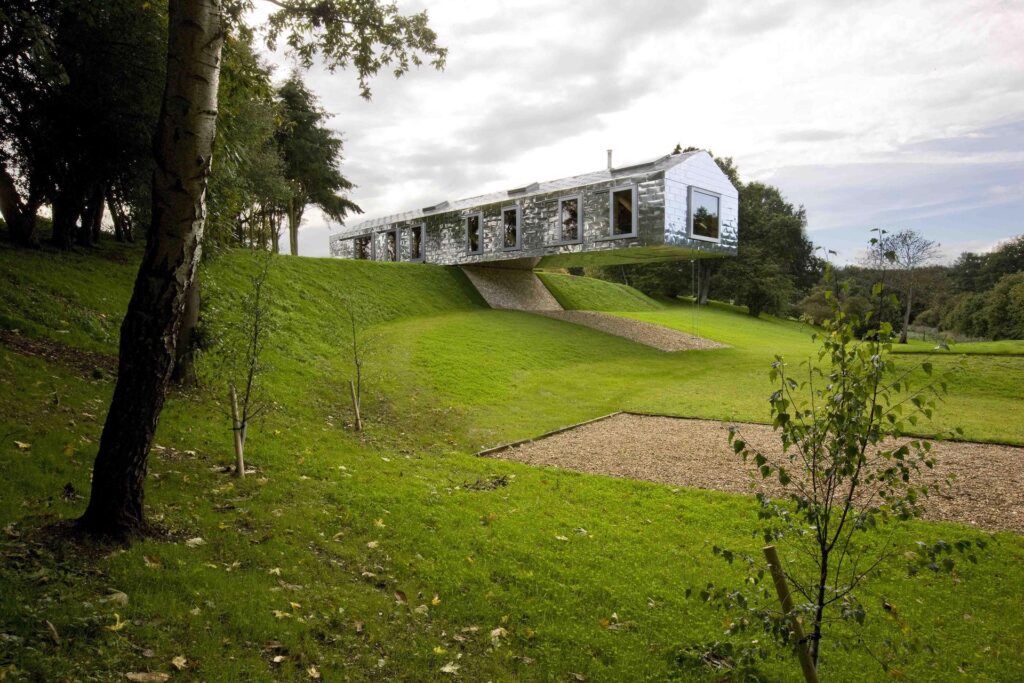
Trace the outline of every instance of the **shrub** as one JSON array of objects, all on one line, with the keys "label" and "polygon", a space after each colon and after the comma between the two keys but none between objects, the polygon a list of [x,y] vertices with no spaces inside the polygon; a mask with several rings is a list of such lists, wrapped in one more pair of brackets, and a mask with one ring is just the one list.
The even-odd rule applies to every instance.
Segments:
[{"label": "shrub", "polygon": [[970,293],[963,293],[953,298],[941,318],[939,327],[943,330],[954,331],[969,337],[988,337],[988,321],[982,313],[986,297],[984,294]]},{"label": "shrub", "polygon": [[988,335],[995,339],[1024,339],[1024,272],[1014,274],[1003,276],[985,296],[984,306],[978,314],[985,322]]}]

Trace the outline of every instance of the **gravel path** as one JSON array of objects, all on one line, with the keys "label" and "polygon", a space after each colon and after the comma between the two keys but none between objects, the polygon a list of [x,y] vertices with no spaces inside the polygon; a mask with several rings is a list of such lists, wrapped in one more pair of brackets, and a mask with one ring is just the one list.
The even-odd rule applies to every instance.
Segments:
[{"label": "gravel path", "polygon": [[538,314],[591,328],[609,334],[617,336],[667,352],[727,348],[725,345],[663,326],[595,311],[566,310],[564,311],[532,311]]},{"label": "gravel path", "polygon": [[[540,440],[494,453],[493,457],[594,473],[730,492],[750,492],[763,482],[751,480],[748,467],[734,454],[728,443],[728,422],[617,414],[609,418],[565,431]],[[933,449],[939,463],[936,469],[924,475],[938,481],[953,473],[955,479],[950,488],[939,488],[926,502],[925,518],[965,523],[991,530],[1009,530],[1024,534],[1024,448],[966,442],[935,442]],[[766,425],[738,424],[738,428],[745,441],[767,453],[780,453],[778,436]]]}]

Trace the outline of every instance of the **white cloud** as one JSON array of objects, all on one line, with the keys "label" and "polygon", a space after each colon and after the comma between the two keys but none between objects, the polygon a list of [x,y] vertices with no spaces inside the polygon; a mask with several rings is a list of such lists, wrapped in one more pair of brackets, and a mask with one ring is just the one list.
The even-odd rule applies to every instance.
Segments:
[{"label": "white cloud", "polygon": [[[441,0],[407,5],[410,12],[425,4],[442,43],[451,49],[449,65],[443,74],[424,69],[397,80],[384,76],[375,81],[373,102],[360,100],[351,73],[313,70],[308,79],[346,138],[346,173],[359,186],[352,196],[371,216],[602,167],[609,146],[620,163],[664,154],[677,142],[700,146],[736,160],[745,179],[777,179],[792,201],[807,205],[812,228],[868,227],[872,221],[910,216],[923,227],[931,217],[974,206],[993,221],[993,207],[1019,207],[1024,147],[1024,4],[994,0],[923,0],[892,2],[689,2],[604,0],[582,3]],[[303,231],[302,254],[327,253],[323,225],[311,217]],[[1005,215],[985,230],[1014,231]]]}]

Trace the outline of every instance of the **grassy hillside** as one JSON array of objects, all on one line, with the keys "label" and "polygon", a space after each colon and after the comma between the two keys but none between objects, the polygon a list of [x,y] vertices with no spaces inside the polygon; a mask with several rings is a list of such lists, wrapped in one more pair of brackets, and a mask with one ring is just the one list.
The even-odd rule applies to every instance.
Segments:
[{"label": "grassy hillside", "polygon": [[540,272],[539,277],[560,304],[567,310],[633,311],[656,310],[662,308],[662,304],[631,287],[587,277],[581,277],[558,273]]},{"label": "grassy hillside", "polygon": [[[682,597],[685,587],[738,578],[710,555],[711,544],[758,551],[748,531],[757,512],[750,498],[543,469],[472,456],[475,449],[623,408],[722,418],[765,419],[768,363],[776,350],[800,359],[811,352],[807,328],[795,323],[682,306],[627,313],[725,341],[732,349],[666,354],[550,318],[484,308],[457,269],[287,258],[276,259],[273,281],[282,328],[271,347],[268,389],[278,407],[250,431],[248,452],[258,474],[236,482],[216,468],[232,460],[221,386],[171,395],[160,426],[146,490],[149,513],[172,532],[171,540],[150,539],[128,549],[89,554],[50,539],[44,525],[80,514],[112,381],[0,347],[0,524],[4,530],[0,568],[0,673],[16,668],[27,680],[120,679],[129,671],[173,672],[172,657],[188,658],[181,680],[309,680],[311,666],[327,680],[574,680],[658,680],[681,675],[672,656],[679,647],[722,639],[721,615]],[[908,680],[1011,680],[1024,675],[1016,650],[1024,624],[1024,540],[1001,533],[986,556],[953,580],[930,576],[908,582],[898,558],[869,587],[868,638],[892,637],[923,644],[895,667]],[[77,348],[114,352],[119,315],[130,293],[136,250],[104,249],[99,256],[60,256],[0,250],[0,282],[21,284],[0,289],[0,323]],[[1024,395],[1005,380],[1024,371],[1024,359],[978,357],[971,376],[960,377],[939,426],[963,420],[976,438],[1024,441],[1008,416],[1021,411]],[[348,294],[373,341],[367,367],[366,433],[349,431],[345,319],[338,300]],[[214,260],[206,272],[208,315],[228,311],[254,265],[251,255],[236,252]],[[842,680],[882,678],[878,665],[861,650],[846,653],[828,645],[827,678]],[[979,532],[951,525],[914,523],[897,530],[893,547],[910,548],[915,540],[974,538]],[[797,669],[786,656],[765,666],[768,680],[790,680]],[[587,281],[597,306],[624,296]],[[877,609],[884,598],[896,611]]]}]

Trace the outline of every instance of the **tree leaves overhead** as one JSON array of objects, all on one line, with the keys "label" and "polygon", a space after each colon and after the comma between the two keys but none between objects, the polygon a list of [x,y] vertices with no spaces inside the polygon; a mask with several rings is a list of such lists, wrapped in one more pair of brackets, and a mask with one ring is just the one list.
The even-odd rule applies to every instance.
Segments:
[{"label": "tree leaves overhead", "polygon": [[[396,77],[400,77],[413,66],[421,66],[425,60],[439,70],[445,66],[447,49],[438,46],[436,33],[429,27],[427,11],[407,16],[400,13],[395,3],[372,0],[267,0],[278,8],[268,19],[266,36],[269,48],[274,49],[282,41],[304,67],[310,68],[318,56],[331,71],[352,67],[356,71],[361,96],[368,99],[372,96],[368,81],[385,67]],[[246,0],[236,5],[252,6],[251,0]]]}]

